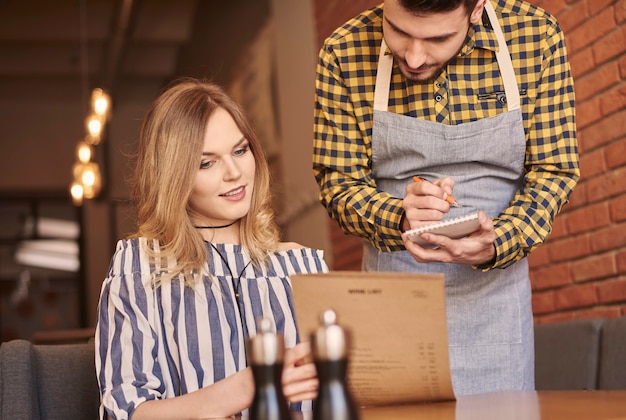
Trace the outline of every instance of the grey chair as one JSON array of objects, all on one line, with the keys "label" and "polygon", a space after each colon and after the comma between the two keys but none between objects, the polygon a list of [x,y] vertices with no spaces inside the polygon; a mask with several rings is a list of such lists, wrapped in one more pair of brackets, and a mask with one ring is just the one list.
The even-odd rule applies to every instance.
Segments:
[{"label": "grey chair", "polygon": [[600,351],[600,367],[598,389],[626,389],[626,316],[605,321],[603,328]]},{"label": "grey chair", "polygon": [[535,325],[535,382],[537,390],[556,390],[597,389],[600,349],[600,338],[604,319],[584,319],[547,324]]},{"label": "grey chair", "polygon": [[13,340],[1,343],[0,349],[0,419],[15,420],[23,419],[42,420],[70,419],[75,420],[94,420],[98,419],[99,393],[95,372],[94,353],[94,343],[52,345],[36,345],[24,340]]}]

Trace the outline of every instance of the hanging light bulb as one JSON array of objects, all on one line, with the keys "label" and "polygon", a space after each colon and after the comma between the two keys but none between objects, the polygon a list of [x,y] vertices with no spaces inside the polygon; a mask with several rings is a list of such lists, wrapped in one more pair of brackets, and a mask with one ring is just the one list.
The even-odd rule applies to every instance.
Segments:
[{"label": "hanging light bulb", "polygon": [[70,189],[70,192],[72,199],[74,205],[78,206],[82,205],[84,193],[83,188],[81,184],[76,182],[72,182]]},{"label": "hanging light bulb", "polygon": [[94,186],[96,177],[94,170],[88,167],[83,171],[81,179],[83,186],[88,187],[90,188]]},{"label": "hanging light bulb", "polygon": [[96,136],[100,136],[101,133],[103,128],[103,122],[101,117],[97,115],[92,115],[88,117],[87,122],[87,128],[90,135]]},{"label": "hanging light bulb", "polygon": [[95,114],[104,117],[107,119],[109,114],[110,108],[110,96],[103,89],[99,88],[95,88],[92,92],[91,97],[91,107]]},{"label": "hanging light bulb", "polygon": [[89,144],[83,141],[80,141],[77,146],[76,150],[76,154],[79,161],[83,163],[87,163],[87,162],[91,161],[93,154],[93,147]]},{"label": "hanging light bulb", "polygon": [[98,195],[101,189],[101,177],[99,167],[97,163],[93,162],[88,162],[90,163],[85,164],[81,176],[81,183],[83,187],[84,197],[88,199],[92,199]]},{"label": "hanging light bulb", "polygon": [[102,133],[104,125],[103,117],[95,114],[91,114],[86,120],[87,135],[86,140],[90,145],[96,145],[100,143]]},{"label": "hanging light bulb", "polygon": [[91,199],[97,197],[101,191],[102,183],[102,178],[98,164],[94,162],[89,162],[85,163],[81,162],[76,162],[73,167],[73,174],[74,180],[71,188],[78,184],[82,189],[82,197],[86,199]]}]

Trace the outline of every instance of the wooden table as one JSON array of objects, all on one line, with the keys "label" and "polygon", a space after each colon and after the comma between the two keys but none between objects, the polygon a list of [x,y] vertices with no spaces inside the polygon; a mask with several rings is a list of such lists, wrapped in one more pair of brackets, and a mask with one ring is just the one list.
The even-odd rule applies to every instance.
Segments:
[{"label": "wooden table", "polygon": [[[450,401],[378,407],[361,407],[361,420],[615,420],[626,419],[626,390],[616,390],[614,391],[510,391],[458,397],[456,401]],[[312,413],[294,413],[292,420],[312,420]]]},{"label": "wooden table", "polygon": [[521,391],[501,392],[458,397],[456,401],[439,402],[399,406],[361,408],[361,420],[493,420],[609,420],[626,419],[626,390],[623,391]]}]

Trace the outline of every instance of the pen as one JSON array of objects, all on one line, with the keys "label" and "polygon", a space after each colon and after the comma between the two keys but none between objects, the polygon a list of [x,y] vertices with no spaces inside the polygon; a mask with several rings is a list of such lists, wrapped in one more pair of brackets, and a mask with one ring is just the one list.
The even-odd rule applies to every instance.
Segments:
[{"label": "pen", "polygon": [[[462,207],[462,205],[456,201],[456,200],[452,195],[448,195],[445,200],[451,205],[455,207]],[[413,181],[417,183],[417,182],[421,182],[426,180],[425,179],[419,176],[413,176]]]}]

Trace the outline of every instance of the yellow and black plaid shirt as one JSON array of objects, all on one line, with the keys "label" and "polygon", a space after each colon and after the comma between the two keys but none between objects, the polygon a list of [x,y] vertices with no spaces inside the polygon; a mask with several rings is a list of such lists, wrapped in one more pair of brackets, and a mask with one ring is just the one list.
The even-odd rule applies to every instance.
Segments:
[{"label": "yellow and black plaid shirt", "polygon": [[[497,238],[495,263],[480,269],[503,268],[522,258],[544,241],[551,229],[552,222],[580,177],[576,137],[573,81],[562,32],[556,20],[543,10],[519,0],[499,0],[493,4],[508,45],[519,88],[527,145],[526,149],[524,183],[508,207],[494,220]],[[314,173],[320,186],[320,200],[345,232],[366,238],[379,249],[385,251],[403,250],[400,227],[402,197],[393,197],[377,188],[376,180],[372,177],[371,156],[374,87],[381,41],[383,8],[381,4],[349,21],[327,38],[320,54],[317,68],[313,163]],[[464,45],[455,59],[450,62],[439,79],[429,84],[417,84],[406,80],[394,63],[387,111],[445,124],[455,125],[495,116],[507,109],[497,98],[504,88],[495,56],[497,41],[487,19],[471,27]]]}]

